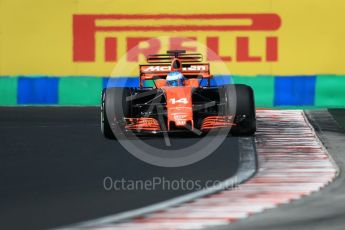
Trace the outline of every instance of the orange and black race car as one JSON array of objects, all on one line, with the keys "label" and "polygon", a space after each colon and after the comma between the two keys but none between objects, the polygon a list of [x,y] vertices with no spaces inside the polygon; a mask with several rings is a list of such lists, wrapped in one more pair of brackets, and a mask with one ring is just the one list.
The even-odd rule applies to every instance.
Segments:
[{"label": "orange and black race car", "polygon": [[256,121],[253,89],[249,86],[241,84],[230,84],[218,86],[211,86],[211,80],[210,67],[208,63],[202,63],[202,55],[197,53],[187,53],[183,50],[171,50],[164,54],[154,54],[147,57],[148,64],[140,65],[139,87],[135,88],[123,87],[113,87],[104,89],[102,93],[101,110],[101,126],[102,132],[106,138],[113,138],[130,133],[153,133],[190,131],[199,134],[206,133],[211,130],[218,129],[230,129],[231,133],[237,135],[252,135],[256,130]]}]

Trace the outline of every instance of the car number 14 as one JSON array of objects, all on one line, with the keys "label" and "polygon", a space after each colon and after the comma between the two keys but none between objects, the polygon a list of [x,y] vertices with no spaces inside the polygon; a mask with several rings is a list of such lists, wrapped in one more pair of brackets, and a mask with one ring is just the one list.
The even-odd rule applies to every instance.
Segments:
[{"label": "car number 14", "polygon": [[171,98],[170,100],[172,104],[180,103],[181,104],[188,104],[188,102],[187,98],[181,98],[176,100],[176,98]]}]

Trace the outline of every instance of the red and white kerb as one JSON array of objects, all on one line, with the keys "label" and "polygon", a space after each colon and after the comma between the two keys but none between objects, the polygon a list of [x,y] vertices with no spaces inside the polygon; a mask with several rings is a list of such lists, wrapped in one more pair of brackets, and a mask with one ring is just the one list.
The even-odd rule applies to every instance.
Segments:
[{"label": "red and white kerb", "polygon": [[142,217],[134,219],[129,222],[116,224],[108,224],[95,227],[94,229],[171,229],[200,229],[206,227],[228,224],[235,221],[263,211],[266,209],[273,208],[280,204],[287,203],[319,190],[333,180],[337,173],[336,167],[318,139],[313,129],[309,124],[302,111],[296,110],[257,110],[258,128],[256,135],[256,141],[259,164],[258,172],[254,177],[234,190],[229,190],[190,202]]}]

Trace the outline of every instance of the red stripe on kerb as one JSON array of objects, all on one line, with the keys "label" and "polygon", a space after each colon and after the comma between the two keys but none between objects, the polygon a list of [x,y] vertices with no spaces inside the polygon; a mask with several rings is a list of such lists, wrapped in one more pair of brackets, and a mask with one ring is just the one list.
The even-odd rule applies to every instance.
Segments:
[{"label": "red stripe on kerb", "polygon": [[[267,13],[265,14],[183,14],[163,14],[149,15],[145,14],[133,15],[126,14],[112,15],[74,15],[74,17],[85,17],[92,20],[112,19],[115,20],[148,20],[153,19],[157,20],[172,19],[172,25],[144,26],[96,26],[96,29],[102,31],[247,31],[251,30],[258,31],[273,31],[278,29],[281,25],[281,19],[278,14]],[[235,19],[250,20],[252,24],[246,25],[208,25],[207,20],[228,20],[230,19]],[[173,21],[178,19],[197,20],[205,21],[205,25],[184,25],[174,24]]]}]

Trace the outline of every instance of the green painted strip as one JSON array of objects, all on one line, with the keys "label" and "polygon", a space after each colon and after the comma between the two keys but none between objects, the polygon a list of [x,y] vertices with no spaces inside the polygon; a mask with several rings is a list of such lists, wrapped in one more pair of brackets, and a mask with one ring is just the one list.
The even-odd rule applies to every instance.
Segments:
[{"label": "green painted strip", "polygon": [[316,82],[315,101],[315,106],[320,107],[326,107],[330,108],[339,107],[345,107],[345,75],[339,76],[341,75],[318,75],[317,78]]},{"label": "green painted strip", "polygon": [[0,105],[5,106],[13,105],[17,105],[17,77],[1,77],[0,80]]},{"label": "green painted strip", "polygon": [[100,99],[103,83],[103,78],[75,77],[63,77],[65,78],[60,78],[59,83],[59,105],[99,105]]},{"label": "green painted strip", "polygon": [[236,75],[232,76],[232,83],[237,84],[245,84],[250,86],[253,88],[255,95],[255,99],[256,107],[261,108],[270,108],[275,106],[273,106],[274,94],[274,78],[275,77],[262,75],[263,76],[243,76]]}]

